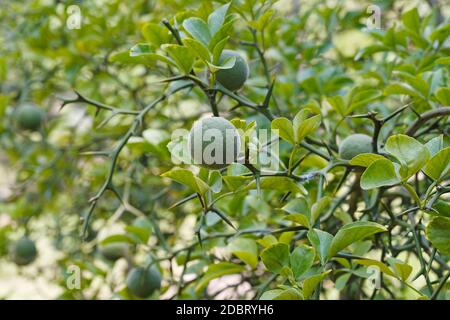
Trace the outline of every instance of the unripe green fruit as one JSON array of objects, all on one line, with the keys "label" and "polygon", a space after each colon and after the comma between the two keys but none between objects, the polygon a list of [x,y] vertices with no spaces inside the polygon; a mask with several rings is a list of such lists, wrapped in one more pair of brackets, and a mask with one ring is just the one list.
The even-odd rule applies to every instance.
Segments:
[{"label": "unripe green fruit", "polygon": [[151,223],[147,217],[139,217],[134,220],[132,225],[139,228],[148,230],[152,230],[153,227]]},{"label": "unripe green fruit", "polygon": [[129,272],[126,280],[127,286],[130,292],[135,296],[141,298],[146,298],[150,296],[153,292],[161,287],[161,274],[155,266],[148,268],[144,268],[140,267],[134,268]]},{"label": "unripe green fruit", "polygon": [[43,122],[44,118],[44,114],[43,110],[32,104],[27,103],[22,105],[18,107],[16,111],[15,118],[19,127],[24,130],[37,131],[41,126]]},{"label": "unripe green fruit", "polygon": [[128,253],[129,248],[128,244],[124,243],[110,243],[108,244],[99,246],[99,251],[102,256],[106,259],[110,261],[115,261],[121,258],[126,256]]},{"label": "unripe green fruit", "polygon": [[249,68],[247,63],[245,59],[237,52],[230,50],[224,50],[221,55],[219,62],[221,63],[225,60],[232,57],[236,57],[236,61],[234,66],[229,69],[222,69],[216,72],[216,77],[217,81],[230,91],[234,91],[238,90],[243,86],[247,79],[249,75]]},{"label": "unripe green fruit", "polygon": [[34,261],[37,255],[37,250],[35,245],[33,241],[25,237],[23,237],[14,244],[12,248],[12,258],[15,263],[20,266],[27,265]]},{"label": "unripe green fruit", "polygon": [[239,133],[232,123],[225,119],[220,117],[204,118],[195,123],[190,132],[189,137],[189,146],[193,163],[208,169],[217,170],[224,168],[237,160],[240,149],[240,138]]},{"label": "unripe green fruit", "polygon": [[339,147],[339,155],[341,159],[350,160],[357,155],[364,153],[372,153],[372,138],[364,134],[354,134],[349,136],[343,140]]}]

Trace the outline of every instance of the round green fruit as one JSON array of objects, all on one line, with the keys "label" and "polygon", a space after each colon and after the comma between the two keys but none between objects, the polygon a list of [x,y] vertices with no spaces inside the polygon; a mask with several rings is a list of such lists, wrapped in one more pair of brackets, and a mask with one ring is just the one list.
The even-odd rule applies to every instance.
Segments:
[{"label": "round green fruit", "polygon": [[343,140],[339,147],[339,155],[341,159],[350,160],[357,155],[364,153],[372,153],[372,138],[364,134],[354,134],[349,136]]},{"label": "round green fruit", "polygon": [[12,248],[12,258],[15,263],[20,266],[27,265],[34,261],[37,255],[37,250],[34,242],[28,238],[23,237],[14,244]]},{"label": "round green fruit", "polygon": [[218,170],[224,168],[230,164],[237,161],[241,145],[239,133],[232,123],[225,119],[220,117],[203,118],[195,123],[190,132],[188,140],[191,158],[195,164],[211,170]]},{"label": "round green fruit", "polygon": [[153,227],[151,222],[150,221],[147,217],[137,217],[133,222],[133,226],[136,227],[147,230],[152,230]]},{"label": "round green fruit", "polygon": [[43,110],[32,104],[27,103],[22,105],[17,108],[15,116],[18,127],[24,130],[36,131],[40,129],[44,120],[44,114]]},{"label": "round green fruit", "polygon": [[248,78],[249,74],[249,68],[247,63],[245,59],[237,52],[230,50],[224,50],[221,55],[219,62],[221,63],[230,58],[235,56],[236,60],[235,65],[229,69],[222,69],[216,72],[216,77],[217,81],[221,84],[227,89],[231,91],[236,91],[240,89],[244,84]]},{"label": "round green fruit", "polygon": [[132,269],[128,274],[126,281],[129,292],[135,296],[141,298],[147,298],[153,293],[161,287],[161,274],[155,266],[151,266],[153,267],[147,268],[138,267]]},{"label": "round green fruit", "polygon": [[110,261],[115,261],[121,258],[126,256],[128,253],[129,248],[128,244],[124,243],[110,243],[103,245],[99,246],[99,251],[102,256],[106,259]]}]

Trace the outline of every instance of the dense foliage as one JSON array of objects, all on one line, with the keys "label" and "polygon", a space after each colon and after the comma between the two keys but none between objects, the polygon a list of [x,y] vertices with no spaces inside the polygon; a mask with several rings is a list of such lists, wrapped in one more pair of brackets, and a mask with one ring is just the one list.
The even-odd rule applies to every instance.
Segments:
[{"label": "dense foliage", "polygon": [[[23,287],[2,285],[8,278],[47,283],[56,294],[42,297],[69,299],[201,299],[210,298],[289,299],[448,299],[450,268],[450,121],[450,35],[449,6],[443,1],[327,1],[251,0],[215,1],[172,0],[2,1],[0,22],[0,294],[5,298],[23,297]],[[224,167],[189,164],[189,131],[198,118],[239,130],[242,157]],[[278,149],[273,168],[267,169],[257,156],[273,145]],[[262,129],[278,134],[280,139],[262,141]]]}]

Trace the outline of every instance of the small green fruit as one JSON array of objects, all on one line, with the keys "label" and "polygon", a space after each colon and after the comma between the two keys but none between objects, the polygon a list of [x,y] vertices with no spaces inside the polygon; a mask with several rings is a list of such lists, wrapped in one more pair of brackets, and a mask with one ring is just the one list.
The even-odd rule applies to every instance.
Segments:
[{"label": "small green fruit", "polygon": [[350,160],[357,155],[364,153],[372,153],[372,138],[364,134],[354,134],[349,136],[343,140],[339,147],[339,155],[341,159]]},{"label": "small green fruit", "polygon": [[37,255],[37,250],[34,242],[26,237],[23,237],[14,244],[12,248],[12,258],[15,263],[20,266],[27,265],[34,261]]},{"label": "small green fruit", "polygon": [[144,268],[140,267],[134,268],[129,272],[126,280],[127,286],[130,292],[135,296],[141,298],[146,298],[150,296],[153,292],[161,287],[161,274],[155,266],[148,268]]},{"label": "small green fruit", "polygon": [[216,72],[216,77],[217,81],[230,91],[236,91],[240,89],[244,84],[248,78],[249,74],[249,68],[247,63],[245,59],[237,52],[230,50],[224,50],[221,55],[219,62],[221,63],[225,60],[232,57],[236,57],[236,61],[234,66],[229,69],[222,69]]},{"label": "small green fruit", "polygon": [[129,246],[128,244],[124,243],[108,243],[110,244],[100,245],[99,247],[99,251],[102,256],[106,259],[113,262],[121,258],[126,256],[128,254]]},{"label": "small green fruit", "polygon": [[15,116],[18,125],[20,129],[26,130],[35,131],[39,130],[43,122],[44,118],[44,111],[39,108],[33,104],[26,103],[22,105],[17,108]]},{"label": "small green fruit", "polygon": [[151,222],[150,221],[147,217],[139,217],[134,220],[132,225],[135,227],[136,227],[147,230],[152,230],[153,227]]},{"label": "small green fruit", "polygon": [[240,149],[240,138],[239,133],[232,123],[225,119],[220,117],[213,117],[202,119],[195,123],[190,132],[188,140],[191,158],[195,164],[211,170],[218,170],[224,168],[237,160]]}]

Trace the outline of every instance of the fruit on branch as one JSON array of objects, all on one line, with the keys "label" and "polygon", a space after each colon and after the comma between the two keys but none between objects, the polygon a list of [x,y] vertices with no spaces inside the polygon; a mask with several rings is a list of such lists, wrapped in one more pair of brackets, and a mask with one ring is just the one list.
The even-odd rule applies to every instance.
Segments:
[{"label": "fruit on branch", "polygon": [[40,108],[33,104],[29,103],[26,103],[19,106],[16,111],[15,117],[17,124],[21,129],[26,130],[35,131],[39,130],[42,125],[44,118],[44,112]]},{"label": "fruit on branch", "polygon": [[126,257],[128,253],[129,249],[129,248],[128,244],[124,243],[108,243],[110,244],[100,245],[98,251],[99,249],[100,254],[106,259],[113,262],[123,257]]},{"label": "fruit on branch", "polygon": [[357,155],[363,153],[372,153],[372,139],[370,136],[363,134],[354,134],[349,136],[343,140],[339,147],[339,157],[346,160],[350,160]]},{"label": "fruit on branch", "polygon": [[203,118],[195,123],[190,132],[188,140],[191,158],[195,164],[211,170],[218,170],[224,168],[230,164],[237,161],[241,144],[238,130],[234,127],[232,123],[221,117]]},{"label": "fruit on branch", "polygon": [[130,293],[137,297],[142,298],[146,298],[148,297],[161,287],[161,275],[159,271],[155,266],[152,266],[148,268],[139,267],[133,268],[128,274],[126,280],[127,286]]},{"label": "fruit on branch", "polygon": [[234,57],[237,59],[233,67],[229,69],[224,69],[217,71],[216,76],[217,81],[221,84],[227,89],[231,91],[235,91],[239,90],[243,86],[247,79],[249,75],[249,68],[247,63],[245,59],[238,52],[230,50],[224,50],[221,55],[219,62],[222,63],[227,59]]},{"label": "fruit on branch", "polygon": [[152,230],[153,227],[151,223],[147,217],[139,217],[135,219],[132,224],[135,228],[136,227],[147,230]]},{"label": "fruit on branch", "polygon": [[37,255],[37,250],[34,242],[27,237],[23,237],[16,242],[12,247],[12,259],[17,265],[22,266],[27,265],[34,261]]}]

